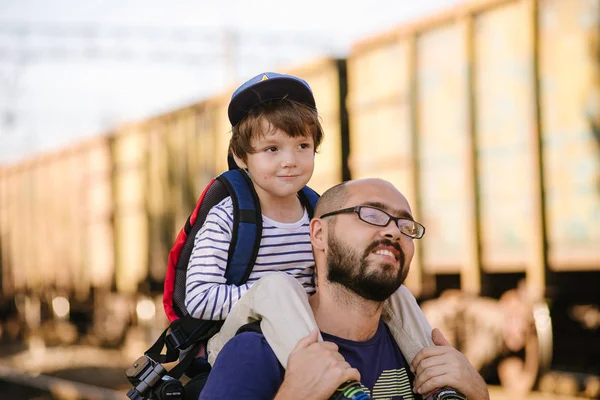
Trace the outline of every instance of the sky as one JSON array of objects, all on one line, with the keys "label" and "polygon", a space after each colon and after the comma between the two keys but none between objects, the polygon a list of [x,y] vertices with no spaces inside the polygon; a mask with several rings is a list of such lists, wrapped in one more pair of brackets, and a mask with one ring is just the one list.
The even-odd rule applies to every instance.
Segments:
[{"label": "sky", "polygon": [[140,120],[208,98],[260,72],[302,64],[311,59],[326,56],[344,57],[356,40],[388,30],[403,23],[457,4],[461,0],[378,0],[355,2],[336,0],[305,0],[301,2],[254,0],[222,0],[218,1],[180,0],[163,1],[153,0],[0,0],[0,165],[5,165],[100,134],[128,121]]}]

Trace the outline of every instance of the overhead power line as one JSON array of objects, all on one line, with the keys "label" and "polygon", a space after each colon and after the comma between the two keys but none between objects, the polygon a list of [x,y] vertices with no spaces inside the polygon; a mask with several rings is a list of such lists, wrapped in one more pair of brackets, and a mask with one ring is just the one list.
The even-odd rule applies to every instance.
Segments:
[{"label": "overhead power line", "polygon": [[178,27],[130,26],[106,25],[62,25],[22,23],[0,22],[0,36],[27,37],[34,37],[52,39],[71,39],[75,38],[87,40],[102,39],[117,39],[121,41],[134,40],[140,40],[150,42],[163,40],[184,43],[202,42],[211,43],[222,39],[224,32],[231,32],[242,37],[246,41],[258,43],[268,46],[294,45],[316,47],[324,47],[328,44],[322,39],[327,36],[325,32],[311,31],[285,30],[279,31],[247,31],[229,28]]},{"label": "overhead power line", "polygon": [[245,32],[228,29],[183,27],[174,27],[79,25],[55,25],[12,23],[1,23],[0,28],[0,62],[8,62],[18,64],[47,61],[84,60],[142,61],[156,63],[198,64],[232,58],[231,53],[236,53],[235,58],[245,57],[244,48],[256,48],[273,49],[279,47],[287,50],[291,48],[298,51],[319,50],[324,53],[332,53],[334,45],[323,40],[323,34],[311,32],[286,31],[280,32]]}]

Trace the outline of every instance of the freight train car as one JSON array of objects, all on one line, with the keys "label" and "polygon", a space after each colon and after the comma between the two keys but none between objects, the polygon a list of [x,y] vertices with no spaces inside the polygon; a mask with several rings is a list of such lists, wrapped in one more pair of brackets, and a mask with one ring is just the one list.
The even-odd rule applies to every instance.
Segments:
[{"label": "freight train car", "polygon": [[[112,261],[113,245],[109,219],[111,210],[110,159],[110,144],[108,138],[98,138],[3,169],[0,180],[0,232],[0,247],[2,251],[2,295],[4,302],[11,299],[25,325],[43,332],[51,332],[46,323],[65,321],[70,313],[85,316],[92,307],[91,292],[96,289],[110,289],[114,265]],[[64,340],[73,340],[77,333],[67,326],[62,326],[61,333],[70,332]],[[91,322],[83,320],[81,328]],[[69,300],[78,305],[70,308]]]},{"label": "freight train car", "polygon": [[[456,341],[497,348],[497,352],[524,353],[501,364],[498,372],[502,381],[516,388],[532,388],[540,367],[569,368],[598,375],[600,282],[600,119],[599,42],[600,36],[599,1],[581,0],[474,1],[355,44],[348,59],[348,104],[350,128],[350,168],[352,177],[377,176],[388,179],[406,192],[416,215],[428,229],[425,239],[419,242],[418,255],[407,284],[421,299],[440,296],[447,289],[461,289],[463,294],[451,293],[442,300],[425,306],[432,321],[448,323],[460,318],[473,324],[467,334],[457,333]],[[488,298],[476,306],[466,308],[464,293]],[[490,329],[499,335],[500,345],[477,340],[482,336],[492,337]],[[537,317],[528,322],[519,317],[527,309]],[[527,343],[526,330],[537,339]],[[475,349],[481,358],[492,358]]]},{"label": "freight train car", "polygon": [[[0,310],[16,310],[22,331],[57,332],[49,327],[61,321],[61,331],[76,332],[68,337],[71,341],[81,334],[96,343],[113,346],[122,344],[130,327],[143,325],[163,329],[167,324],[162,311],[161,298],[168,254],[175,238],[209,180],[227,168],[227,149],[231,128],[226,115],[232,88],[224,93],[190,106],[143,121],[127,124],[100,138],[84,142],[54,153],[40,156],[0,170],[0,239],[2,299]],[[313,88],[326,135],[316,160],[316,171],[309,184],[319,192],[348,178],[343,161],[347,152],[348,134],[345,110],[345,60],[320,59],[287,71],[308,80]]]}]

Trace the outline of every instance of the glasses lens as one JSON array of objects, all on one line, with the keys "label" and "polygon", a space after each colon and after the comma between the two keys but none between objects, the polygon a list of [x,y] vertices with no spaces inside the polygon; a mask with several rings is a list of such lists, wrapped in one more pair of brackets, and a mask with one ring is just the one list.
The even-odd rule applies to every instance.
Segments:
[{"label": "glasses lens", "polygon": [[371,224],[381,226],[385,226],[389,221],[389,216],[384,212],[380,210],[374,208],[368,207],[361,207],[359,213],[359,217],[364,221]]},{"label": "glasses lens", "polygon": [[423,227],[419,224],[413,221],[409,220],[398,220],[398,225],[401,232],[411,237],[416,238],[420,238],[423,233]]}]

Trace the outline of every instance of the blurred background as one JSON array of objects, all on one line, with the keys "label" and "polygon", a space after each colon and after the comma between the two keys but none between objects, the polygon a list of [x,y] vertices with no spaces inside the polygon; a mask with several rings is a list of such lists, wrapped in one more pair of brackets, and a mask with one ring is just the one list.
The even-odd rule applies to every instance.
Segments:
[{"label": "blurred background", "polygon": [[326,135],[310,185],[320,192],[348,178],[380,177],[391,181],[407,195],[417,219],[428,228],[406,282],[434,326],[440,327],[490,383],[493,399],[549,399],[600,398],[600,121],[600,0],[445,0],[348,2],[311,0],[276,5],[266,1],[224,0],[218,3],[139,1],[0,0],[0,389],[8,399],[123,398],[130,386],[123,373],[169,325],[162,308],[162,291],[169,250],[207,182],[227,168],[226,153],[230,130],[226,111],[231,92],[243,81],[268,69],[301,76],[313,87]]}]

